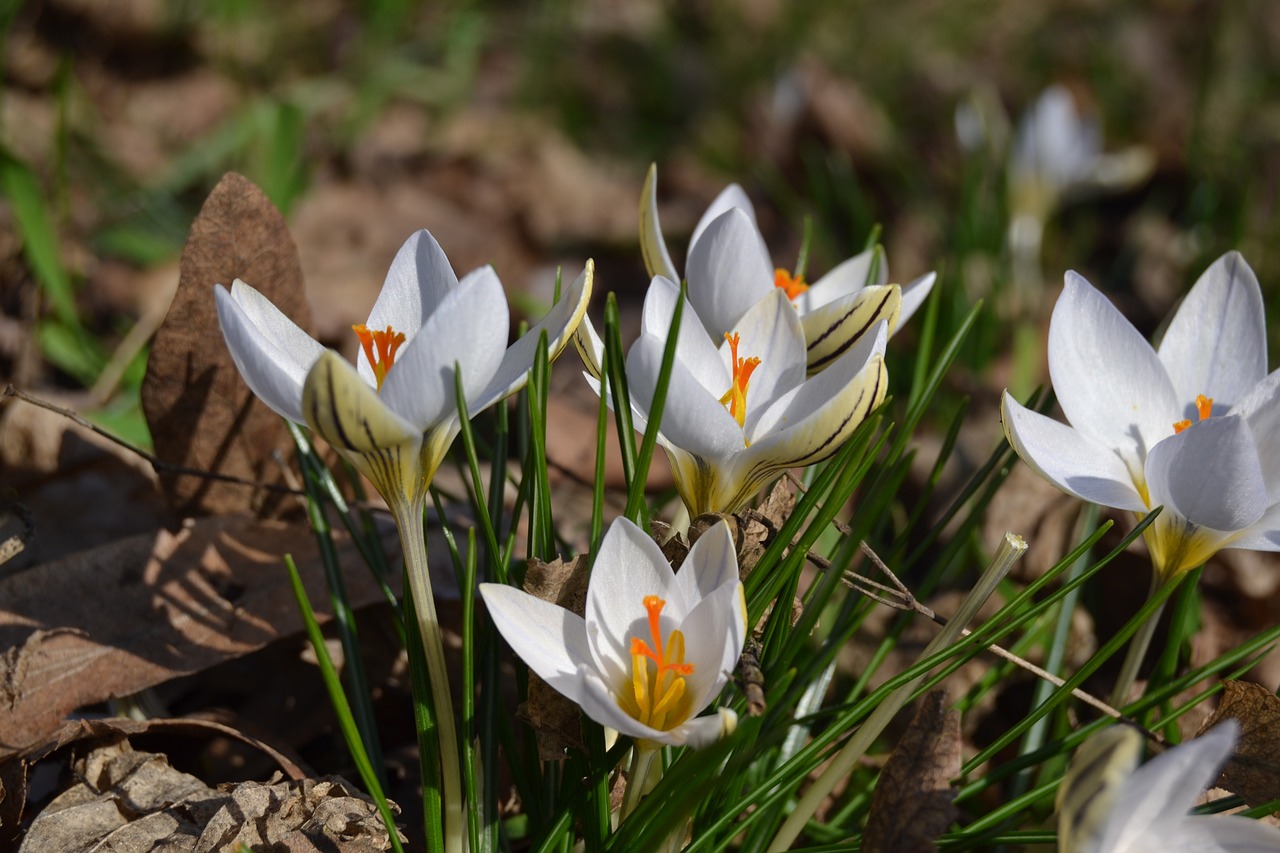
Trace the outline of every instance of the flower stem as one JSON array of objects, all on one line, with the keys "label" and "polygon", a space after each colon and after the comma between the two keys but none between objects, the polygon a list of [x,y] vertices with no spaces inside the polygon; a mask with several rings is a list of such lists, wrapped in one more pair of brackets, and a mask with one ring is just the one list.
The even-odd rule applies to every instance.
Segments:
[{"label": "flower stem", "polygon": [[[1121,710],[1128,701],[1128,696],[1136,680],[1139,669],[1148,649],[1165,606],[1163,602],[1148,618],[1131,639],[1115,685],[1112,691],[1110,705]],[[1154,572],[1147,598],[1154,595],[1161,586],[1160,573]]]},{"label": "flower stem", "polygon": [[635,810],[647,785],[647,778],[658,751],[654,745],[643,741],[637,741],[633,748],[628,773],[627,784],[621,809],[620,820],[624,820]]},{"label": "flower stem", "polygon": [[[393,503],[392,508],[400,535],[414,611],[426,661],[438,736],[441,767],[443,814],[439,817],[444,826],[445,853],[461,853],[465,848],[466,814],[464,809],[456,726],[442,638],[428,571],[426,545],[423,530],[423,502],[407,500]],[[425,815],[427,821],[433,820],[433,815]]]}]

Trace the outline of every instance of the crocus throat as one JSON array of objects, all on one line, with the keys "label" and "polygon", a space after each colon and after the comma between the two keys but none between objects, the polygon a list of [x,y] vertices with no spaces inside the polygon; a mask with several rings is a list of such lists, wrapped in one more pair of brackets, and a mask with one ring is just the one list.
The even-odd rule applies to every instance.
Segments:
[{"label": "crocus throat", "polygon": [[643,599],[643,605],[647,613],[651,644],[638,637],[633,637],[631,642],[632,676],[629,691],[624,691],[620,701],[626,711],[641,723],[659,731],[667,731],[679,725],[690,716],[690,700],[687,693],[685,678],[695,671],[694,663],[684,663],[685,645],[683,633],[678,629],[670,632],[664,644],[660,627],[660,615],[666,601],[651,594]]},{"label": "crocus throat", "polygon": [[[1196,400],[1198,419],[1202,421],[1210,417],[1212,411],[1213,399],[1202,395],[1197,395]],[[1179,434],[1191,426],[1193,422],[1189,418],[1173,423],[1175,434]]]},{"label": "crocus throat", "polygon": [[395,360],[396,352],[407,338],[403,333],[393,331],[389,324],[385,331],[370,331],[365,324],[356,324],[351,327],[359,339],[365,355],[373,369],[379,390]]},{"label": "crocus throat", "polygon": [[775,287],[782,289],[790,300],[794,300],[809,288],[802,275],[793,275],[785,269],[777,268],[775,272]]},{"label": "crocus throat", "polygon": [[731,348],[732,382],[730,389],[720,398],[720,402],[728,407],[729,412],[737,421],[740,427],[745,426],[746,404],[746,396],[751,375],[760,362],[759,357],[739,358],[738,351],[741,336],[735,332],[724,334]]}]

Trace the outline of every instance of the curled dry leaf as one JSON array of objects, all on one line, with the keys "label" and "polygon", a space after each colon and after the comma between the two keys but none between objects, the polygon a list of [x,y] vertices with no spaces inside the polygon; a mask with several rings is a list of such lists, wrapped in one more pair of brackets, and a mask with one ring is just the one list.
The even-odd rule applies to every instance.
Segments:
[{"label": "curled dry leaf", "polygon": [[294,781],[247,782],[214,790],[196,778],[171,767],[164,755],[135,751],[124,737],[94,749],[73,763],[74,786],[60,794],[33,820],[19,853],[53,850],[75,853],[103,850],[197,853],[234,849],[242,844],[251,849],[294,851],[324,850],[357,853],[390,849],[389,835],[373,804],[340,777]]},{"label": "curled dry leaf", "polygon": [[[292,446],[282,419],[259,401],[242,381],[220,334],[213,289],[219,283],[229,287],[236,277],[247,281],[305,330],[311,322],[297,250],[280,213],[259,188],[241,175],[229,172],[214,188],[191,227],[181,262],[180,282],[167,315],[154,340],[142,389],[142,404],[158,458],[168,463],[272,483],[281,482],[281,473],[271,454]],[[272,512],[279,502],[242,485],[213,481],[193,475],[162,475],[161,486],[180,515],[222,514],[250,509]]]},{"label": "curled dry leaf", "polygon": [[946,693],[939,690],[925,695],[917,712],[888,759],[876,785],[861,848],[868,853],[923,853],[937,850],[936,838],[946,831],[959,814],[953,803],[956,793],[949,783],[961,773],[961,744],[960,713],[946,708]]},{"label": "curled dry leaf", "polygon": [[[328,599],[315,537],[308,526],[254,520],[242,515],[190,521],[180,532],[137,535],[0,579],[0,647],[7,650],[0,659],[0,756],[15,752],[56,730],[70,711],[117,696],[130,694],[258,649],[274,640],[302,631],[301,617],[282,563],[282,554],[292,553],[314,605],[325,610]],[[355,567],[347,573],[348,597],[355,608],[383,599],[350,540],[336,536],[340,564]],[[394,549],[394,535],[388,527],[382,546]]]},{"label": "curled dry leaf", "polygon": [[1217,785],[1240,796],[1252,807],[1280,798],[1280,698],[1263,686],[1249,682],[1227,681],[1224,685],[1224,695],[1214,714],[1201,728],[1199,734],[1205,733],[1226,719],[1234,719],[1240,724],[1240,734],[1233,754],[1223,769]]},{"label": "curled dry leaf", "polygon": [[[577,705],[553,689],[534,673],[530,672],[528,698],[519,710],[536,731],[540,757],[544,760],[562,760],[569,749],[581,749],[583,745],[580,712]],[[568,561],[559,559],[549,563],[534,559],[530,560],[524,583],[524,590],[543,600],[560,605],[579,615],[584,615],[589,572],[587,556],[579,555]]]}]

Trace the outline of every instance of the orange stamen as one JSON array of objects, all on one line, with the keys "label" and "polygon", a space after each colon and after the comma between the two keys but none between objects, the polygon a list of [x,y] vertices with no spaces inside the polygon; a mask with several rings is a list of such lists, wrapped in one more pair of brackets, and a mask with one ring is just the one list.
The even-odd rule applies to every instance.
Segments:
[{"label": "orange stamen", "polygon": [[[1210,417],[1212,412],[1213,399],[1202,395],[1197,395],[1196,402],[1198,419],[1202,421]],[[1192,425],[1192,421],[1188,419],[1184,419],[1174,423],[1175,434],[1180,434]]]},{"label": "orange stamen", "polygon": [[378,388],[380,388],[394,362],[397,351],[407,338],[403,333],[393,331],[389,324],[385,331],[370,331],[365,324],[356,324],[351,327],[359,339],[365,355],[374,371]]},{"label": "orange stamen", "polygon": [[659,730],[668,730],[683,722],[690,713],[685,678],[694,672],[696,665],[684,662],[685,650],[683,633],[679,629],[671,631],[664,645],[659,618],[666,601],[651,594],[642,600],[648,615],[648,625],[652,645],[639,637],[633,637],[631,643],[632,669],[629,695],[624,693],[621,699],[623,705],[639,722]]},{"label": "orange stamen", "polygon": [[751,375],[760,363],[759,357],[739,358],[738,351],[741,336],[735,332],[725,334],[725,338],[729,342],[731,349],[732,381],[731,388],[719,399],[722,404],[728,406],[730,414],[735,418],[741,427],[745,425],[746,404],[746,396]]},{"label": "orange stamen", "polygon": [[802,275],[793,275],[785,269],[777,268],[775,272],[775,287],[782,289],[790,300],[794,300],[809,288]]},{"label": "orange stamen", "polygon": [[660,628],[660,614],[666,602],[657,596],[649,595],[642,600],[648,614],[648,622],[653,643],[652,648],[640,638],[632,638],[631,655],[651,659],[657,665],[659,676],[670,670],[684,677],[694,672],[694,665],[681,662],[673,663],[665,656]]}]

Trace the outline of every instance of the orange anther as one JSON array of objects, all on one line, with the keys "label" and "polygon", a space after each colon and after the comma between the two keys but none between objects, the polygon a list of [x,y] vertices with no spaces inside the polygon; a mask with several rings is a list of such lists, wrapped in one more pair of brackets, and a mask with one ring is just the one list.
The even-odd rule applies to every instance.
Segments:
[{"label": "orange anther", "polygon": [[722,404],[728,406],[730,414],[736,419],[740,426],[745,426],[746,396],[751,375],[760,363],[759,357],[739,358],[738,351],[741,336],[735,332],[725,334],[725,338],[729,342],[731,350],[732,382],[730,389],[719,399]]},{"label": "orange anther", "polygon": [[793,301],[809,288],[802,275],[793,275],[785,269],[777,268],[775,272],[775,287],[784,290],[788,298]]},{"label": "orange anther", "polygon": [[[1213,399],[1202,395],[1197,395],[1196,399],[1196,403],[1198,419],[1202,421],[1210,417],[1212,413]],[[1180,434],[1192,425],[1192,421],[1188,419],[1184,419],[1174,423],[1173,426],[1176,434]]]},{"label": "orange anther", "polygon": [[365,355],[374,371],[379,389],[394,362],[397,351],[407,338],[403,333],[395,332],[389,324],[385,331],[370,331],[365,324],[356,324],[351,327],[359,339]]}]

